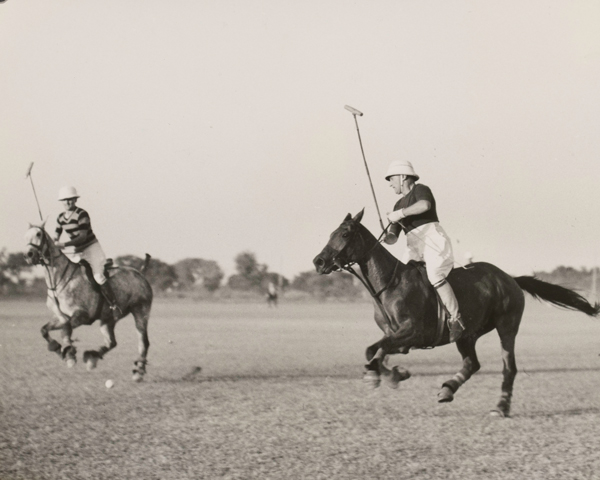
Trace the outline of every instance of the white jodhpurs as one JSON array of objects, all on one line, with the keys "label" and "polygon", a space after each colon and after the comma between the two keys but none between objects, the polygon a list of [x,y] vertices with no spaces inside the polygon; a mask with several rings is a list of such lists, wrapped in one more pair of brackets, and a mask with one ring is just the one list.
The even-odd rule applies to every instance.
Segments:
[{"label": "white jodhpurs", "polygon": [[86,260],[90,265],[92,269],[94,278],[99,285],[104,284],[107,280],[104,274],[104,269],[106,262],[106,257],[98,241],[96,241],[81,252],[71,253],[64,252],[70,260],[77,263],[81,260]]},{"label": "white jodhpurs", "polygon": [[439,285],[436,289],[442,302],[448,311],[451,319],[455,319],[460,318],[460,315],[458,302],[454,292],[450,284],[446,280]]},{"label": "white jodhpurs", "polygon": [[411,260],[425,262],[428,279],[434,287],[443,282],[454,266],[454,259],[452,245],[450,239],[445,232],[441,225],[437,222],[432,222],[413,229],[406,235],[407,241],[407,248],[402,256],[401,261],[406,264]]}]

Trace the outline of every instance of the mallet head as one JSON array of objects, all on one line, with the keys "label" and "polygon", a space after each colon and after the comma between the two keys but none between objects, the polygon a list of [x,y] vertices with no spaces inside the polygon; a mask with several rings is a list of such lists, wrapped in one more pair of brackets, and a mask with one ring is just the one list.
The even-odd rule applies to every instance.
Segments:
[{"label": "mallet head", "polygon": [[363,113],[356,109],[350,106],[346,105],[345,106],[344,108],[349,111],[354,115],[357,115],[362,116],[363,114]]}]

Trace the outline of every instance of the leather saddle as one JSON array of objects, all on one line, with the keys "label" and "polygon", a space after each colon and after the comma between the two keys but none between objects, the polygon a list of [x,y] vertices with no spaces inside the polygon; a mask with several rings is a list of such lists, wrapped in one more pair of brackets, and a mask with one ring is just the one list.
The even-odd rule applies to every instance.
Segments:
[{"label": "leather saddle", "polygon": [[[84,271],[86,277],[91,284],[94,289],[99,292],[100,288],[99,284],[95,280],[91,266],[87,261],[82,259],[79,263]],[[115,273],[118,268],[118,266],[113,263],[113,258],[108,258],[104,266],[104,274],[107,279]]]}]

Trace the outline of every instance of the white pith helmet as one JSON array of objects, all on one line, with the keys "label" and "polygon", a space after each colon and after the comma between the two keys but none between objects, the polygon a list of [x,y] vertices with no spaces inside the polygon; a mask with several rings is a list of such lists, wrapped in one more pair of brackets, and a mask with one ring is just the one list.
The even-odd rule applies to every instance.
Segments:
[{"label": "white pith helmet", "polygon": [[398,175],[408,175],[413,176],[417,180],[420,178],[415,172],[411,162],[404,160],[397,161],[393,161],[389,166],[385,177],[387,181],[391,176]]},{"label": "white pith helmet", "polygon": [[69,186],[65,186],[67,187],[63,187],[59,190],[58,199],[60,201],[72,198],[79,198],[79,196],[75,188],[76,187]]}]

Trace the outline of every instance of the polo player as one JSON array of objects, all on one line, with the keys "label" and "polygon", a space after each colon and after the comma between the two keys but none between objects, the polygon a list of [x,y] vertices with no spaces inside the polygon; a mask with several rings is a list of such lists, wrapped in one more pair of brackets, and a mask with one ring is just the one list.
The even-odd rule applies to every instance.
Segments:
[{"label": "polo player", "polygon": [[[440,224],[438,218],[435,199],[430,188],[417,182],[419,178],[410,161],[392,161],[385,176],[394,192],[403,197],[394,205],[394,211],[387,214],[389,221],[400,225],[406,236],[407,247],[400,261],[406,264],[411,260],[425,262],[428,279],[435,288],[444,305],[449,313],[448,324],[450,335],[450,342],[454,342],[459,339],[465,329],[460,315],[458,302],[451,286],[446,279],[454,264],[454,258],[452,246],[450,239]],[[385,243],[395,243],[397,237],[393,234],[386,236]]]},{"label": "polo player", "polygon": [[[58,215],[55,236],[56,246],[61,249],[69,259],[77,263],[81,260],[85,260],[90,264],[94,278],[101,290],[113,313],[113,317],[118,320],[122,315],[113,291],[104,273],[106,257],[102,248],[92,229],[90,217],[87,211],[76,206],[79,196],[76,189],[70,185],[59,190],[58,200],[63,203],[64,211]],[[58,242],[63,231],[69,236],[69,240],[65,242]],[[73,247],[73,252],[64,251],[65,247]]]}]

